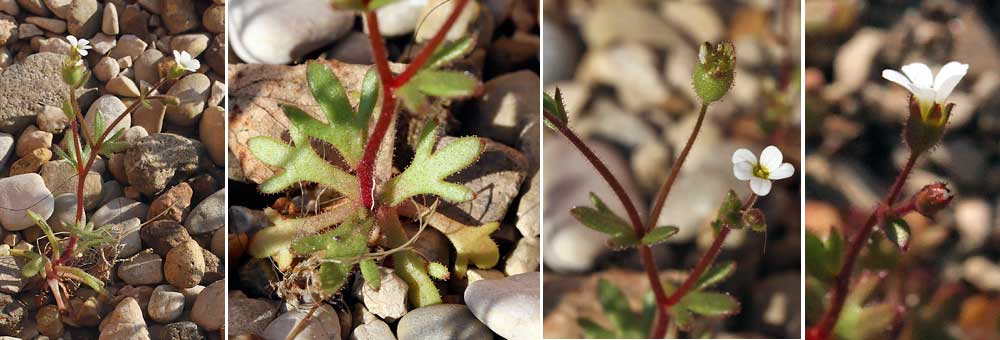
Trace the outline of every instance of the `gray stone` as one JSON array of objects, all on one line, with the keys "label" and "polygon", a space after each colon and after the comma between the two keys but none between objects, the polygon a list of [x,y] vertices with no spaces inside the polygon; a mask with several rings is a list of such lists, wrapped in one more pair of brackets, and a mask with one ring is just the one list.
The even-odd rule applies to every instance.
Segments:
[{"label": "gray stone", "polygon": [[372,313],[390,322],[402,317],[407,311],[406,299],[409,286],[399,276],[395,275],[391,269],[381,267],[379,268],[381,279],[380,289],[376,290],[362,280],[358,280],[355,285],[359,286],[359,295],[366,308]]},{"label": "gray stone", "polygon": [[[230,48],[239,58],[248,63],[275,64],[286,64],[330,43],[350,32],[355,20],[355,13],[348,11],[335,11],[327,4],[310,0],[262,0],[258,1],[234,2],[229,4],[228,31]],[[284,38],[275,40],[265,46],[256,37],[262,36],[280,36]],[[273,22],[294,22],[299,24],[293,25],[274,25]]]},{"label": "gray stone", "polygon": [[172,1],[163,1],[161,5],[161,15],[164,24],[170,33],[175,34],[184,32],[198,27],[200,21],[196,12],[195,5],[193,0],[174,0]]},{"label": "gray stone", "polygon": [[[58,160],[44,163],[41,167],[39,174],[51,194],[56,196],[67,193],[76,193],[78,182],[78,177],[75,167],[67,160]],[[85,208],[89,210],[97,208],[101,201],[101,175],[93,171],[89,171],[84,181],[84,190],[83,195]]]},{"label": "gray stone", "polygon": [[225,165],[225,141],[226,137],[225,130],[226,114],[225,109],[220,106],[213,105],[207,107],[203,113],[199,125],[199,139],[203,142],[209,156],[216,165],[221,166]]},{"label": "gray stone", "polygon": [[142,310],[137,300],[131,297],[125,297],[116,307],[113,311],[102,324],[99,340],[120,340],[124,339],[135,340],[150,340],[149,333],[144,320]]},{"label": "gray stone", "polygon": [[53,33],[60,34],[65,33],[67,26],[66,22],[61,20],[49,18],[37,17],[27,17],[25,21],[45,30]]},{"label": "gray stone", "polygon": [[[314,313],[300,333],[293,340],[318,340],[337,339],[341,338],[341,328],[337,313],[331,306],[323,303]],[[290,331],[303,320],[309,313],[309,309],[297,309],[283,314],[274,319],[266,328],[261,335],[265,340],[285,340]]]},{"label": "gray stone", "polygon": [[514,145],[521,130],[528,124],[538,120],[540,114],[538,105],[540,93],[538,76],[531,71],[520,71],[499,76],[488,81],[483,85],[483,94],[478,98],[476,114],[471,119],[470,128],[476,135],[493,139],[508,145]]},{"label": "gray stone", "polygon": [[101,25],[101,15],[99,14],[102,10],[102,4],[95,0],[72,0],[67,9],[67,17],[68,31],[73,35],[79,38],[90,38],[100,31]]},{"label": "gray stone", "polygon": [[36,15],[43,16],[48,16],[49,12],[42,0],[17,0],[17,3],[20,4],[20,7]]},{"label": "gray stone", "polygon": [[535,339],[541,333],[540,296],[540,272],[531,272],[512,276],[499,280],[481,280],[470,284],[464,293],[464,297],[469,309],[493,331],[503,337],[510,340]]},{"label": "gray stone", "polygon": [[101,28],[102,32],[109,35],[115,35],[119,34],[120,30],[117,9],[114,3],[108,2],[105,6],[103,12]]},{"label": "gray stone", "polygon": [[10,156],[15,153],[15,146],[14,137],[9,134],[0,132],[0,173],[4,172],[6,168],[6,162],[11,158]]},{"label": "gray stone", "polygon": [[[439,304],[415,309],[407,313],[397,324],[397,336],[399,340],[438,339],[469,340],[484,340],[493,339],[493,335],[487,327],[474,316],[466,306],[457,304]],[[522,327],[527,325],[517,325]]]},{"label": "gray stone", "polygon": [[160,339],[165,340],[202,340],[206,338],[203,331],[197,327],[199,326],[193,322],[186,321],[167,324],[160,332]]},{"label": "gray stone", "polygon": [[8,255],[0,256],[0,293],[9,294],[18,294],[23,287],[25,283],[21,273],[23,262],[19,259]]},{"label": "gray stone", "polygon": [[60,18],[65,19],[67,14],[68,8],[72,0],[43,0],[44,4],[55,16]]},{"label": "gray stone", "polygon": [[540,247],[539,240],[533,237],[524,237],[518,241],[514,249],[508,257],[505,264],[504,271],[507,275],[515,275],[530,272],[537,271],[539,267]]},{"label": "gray stone", "polygon": [[[0,77],[0,132],[16,133],[21,131],[36,120],[36,115],[43,106],[49,106],[60,107],[67,98],[66,87],[61,78],[61,69],[65,56],[53,53],[39,53],[30,55],[22,62],[5,69]],[[30,87],[31,91],[24,91]]]},{"label": "gray stone", "polygon": [[349,340],[395,340],[396,338],[389,326],[384,321],[376,319],[370,322],[357,326],[353,331]]},{"label": "gray stone", "polygon": [[142,243],[139,232],[140,228],[140,220],[137,218],[132,218],[109,225],[113,236],[118,239],[118,258],[125,258],[130,257],[142,250]]},{"label": "gray stone", "polygon": [[119,38],[115,47],[110,52],[109,56],[115,59],[118,59],[126,56],[130,56],[135,60],[145,53],[144,52],[148,46],[148,44],[137,36],[130,34],[126,34]]},{"label": "gray stone", "polygon": [[175,35],[170,41],[171,50],[178,51],[186,51],[194,58],[196,58],[202,54],[207,48],[211,38],[208,34],[200,33],[194,33],[190,34]]},{"label": "gray stone", "polygon": [[117,76],[120,71],[120,66],[118,62],[113,58],[109,57],[103,57],[94,65],[93,70],[94,75],[101,81],[107,81]]},{"label": "gray stone", "polygon": [[200,118],[205,106],[205,102],[209,96],[211,85],[211,81],[206,75],[199,73],[192,73],[182,78],[171,87],[167,92],[168,95],[176,96],[180,100],[180,104],[175,106],[168,106],[166,110],[166,119],[171,123],[182,126],[191,126],[196,124]]},{"label": "gray stone", "polygon": [[[55,196],[53,213],[47,220],[47,222],[53,230],[55,232],[64,232],[68,231],[64,223],[72,223],[75,219],[76,204],[77,202],[76,197],[74,193],[66,193]],[[86,214],[84,214],[84,223],[86,218]]]},{"label": "gray stone", "polygon": [[35,225],[25,211],[30,210],[38,215],[43,219],[48,219],[52,214],[54,207],[54,198],[40,175],[32,173],[0,178],[0,215],[0,226],[9,231],[15,231],[22,230]]},{"label": "gray stone", "polygon": [[146,245],[150,247],[158,254],[165,256],[170,250],[179,245],[192,239],[185,228],[178,222],[167,220],[161,220],[150,223],[140,230],[140,237]]},{"label": "gray stone", "polygon": [[[20,301],[15,299],[8,295],[0,293],[0,306],[0,334],[7,335],[16,335],[21,333],[22,329],[22,324],[26,316],[26,309],[24,304]],[[3,282],[0,282],[0,286],[2,286]],[[1,340],[5,337],[0,337]]]},{"label": "gray stone", "polygon": [[192,209],[184,224],[191,235],[200,235],[210,233],[225,226],[225,198],[226,192],[224,188],[217,191],[205,199]]},{"label": "gray stone", "polygon": [[[140,85],[144,82],[151,86],[157,83],[159,79],[158,69],[158,65],[164,57],[164,54],[158,50],[154,49],[149,49],[142,52],[140,56],[132,58],[134,59],[133,68],[135,81]],[[152,132],[153,130],[147,127],[147,130]],[[159,131],[159,129],[154,130]]]},{"label": "gray stone", "polygon": [[238,291],[229,293],[228,308],[229,320],[227,330],[229,334],[234,336],[248,334],[261,334],[268,325],[277,315],[280,302],[261,299],[250,299]]},{"label": "gray stone", "polygon": [[191,320],[207,331],[216,331],[222,328],[225,324],[225,280],[221,280],[215,282],[204,289],[198,296],[191,310]]},{"label": "gray stone", "polygon": [[151,319],[160,323],[169,323],[179,318],[183,314],[185,303],[185,297],[177,288],[166,285],[160,285],[155,288],[150,298],[148,308],[148,313]]},{"label": "gray stone", "polygon": [[159,255],[148,250],[139,253],[123,262],[118,269],[118,276],[126,283],[132,285],[150,285],[157,284],[163,281],[162,261]]},{"label": "gray stone", "polygon": [[100,208],[92,215],[91,220],[95,225],[99,226],[109,224],[119,223],[126,220],[134,218],[141,219],[145,219],[149,207],[144,203],[135,201],[131,199],[123,197],[119,197],[112,200]]},{"label": "gray stone", "polygon": [[204,150],[200,142],[177,135],[164,133],[156,133],[143,138],[125,152],[124,166],[128,182],[148,197],[152,197],[165,189],[186,179],[196,172],[203,161]]},{"label": "gray stone", "polygon": [[427,4],[429,0],[406,0],[404,1],[398,1],[382,7],[376,10],[376,14],[379,22],[379,27],[382,34],[389,37],[405,35],[412,33],[420,18],[420,12]]},{"label": "gray stone", "polygon": [[131,126],[131,119],[130,115],[124,117],[118,124],[111,126],[112,122],[127,109],[126,105],[117,97],[112,95],[103,95],[92,103],[83,119],[88,123],[88,130],[92,135],[94,134],[95,122],[96,116],[99,112],[102,116],[106,129],[111,131],[108,135],[112,135],[119,130],[126,129]]}]

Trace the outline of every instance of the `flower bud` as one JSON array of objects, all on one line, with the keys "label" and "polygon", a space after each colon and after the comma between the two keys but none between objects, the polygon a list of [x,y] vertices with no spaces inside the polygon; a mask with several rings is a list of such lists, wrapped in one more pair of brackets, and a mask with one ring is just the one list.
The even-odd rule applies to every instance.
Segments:
[{"label": "flower bud", "polygon": [[84,84],[89,77],[89,73],[81,61],[82,60],[71,58],[64,62],[61,74],[64,82],[74,88],[79,88]]},{"label": "flower bud", "polygon": [[765,217],[763,213],[760,209],[752,208],[743,213],[742,219],[743,225],[749,228],[754,231],[758,232],[762,232],[767,229]]},{"label": "flower bud", "polygon": [[926,217],[931,218],[939,211],[947,207],[954,197],[945,183],[938,182],[924,186],[918,193],[914,195],[914,202],[915,210]]},{"label": "flower bud", "polygon": [[693,78],[694,87],[697,94],[705,103],[713,102],[722,98],[729,90],[732,86],[734,81],[734,70],[736,61],[734,48],[731,42],[724,42],[714,45],[705,41],[700,47],[698,57],[699,59],[694,71]]}]

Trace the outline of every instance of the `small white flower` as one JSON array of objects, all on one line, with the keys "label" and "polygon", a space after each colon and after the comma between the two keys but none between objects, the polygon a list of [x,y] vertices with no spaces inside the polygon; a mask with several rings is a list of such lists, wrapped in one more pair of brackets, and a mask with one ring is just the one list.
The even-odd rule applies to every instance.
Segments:
[{"label": "small white flower", "polygon": [[77,53],[81,56],[87,56],[88,54],[87,50],[93,48],[89,45],[89,41],[86,39],[77,39],[74,35],[70,35],[66,38],[70,45],[71,45],[71,49]]},{"label": "small white flower", "polygon": [[746,149],[740,149],[733,153],[732,159],[734,174],[737,179],[745,181],[750,181],[750,186],[752,191],[759,196],[766,196],[770,191],[772,186],[771,181],[787,178],[793,175],[794,171],[794,167],[789,163],[782,163],[783,157],[781,151],[776,147],[772,145],[765,148],[762,152],[759,162],[753,153]]},{"label": "small white flower", "polygon": [[883,70],[882,77],[892,82],[899,84],[911,92],[919,102],[923,112],[934,104],[944,104],[945,99],[950,95],[959,82],[967,73],[969,65],[953,61],[944,65],[935,76],[927,65],[922,63],[912,63],[901,67],[902,73],[894,70]]},{"label": "small white flower", "polygon": [[190,72],[196,72],[200,67],[200,63],[197,59],[193,58],[187,51],[178,51],[174,50],[173,53],[176,64],[181,68]]}]

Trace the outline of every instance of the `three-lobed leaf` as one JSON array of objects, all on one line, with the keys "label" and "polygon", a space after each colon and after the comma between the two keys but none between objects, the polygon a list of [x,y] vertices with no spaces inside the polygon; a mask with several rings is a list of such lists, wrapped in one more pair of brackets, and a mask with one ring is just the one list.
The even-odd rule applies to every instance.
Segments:
[{"label": "three-lobed leaf", "polygon": [[[311,147],[306,138],[299,138],[293,147],[280,140],[265,136],[259,136],[250,139],[247,144],[251,152],[263,163],[284,169],[279,173],[260,184],[260,190],[265,193],[276,193],[286,189],[300,182],[312,182],[325,185],[347,197],[355,199],[359,196],[359,186],[357,178],[330,164],[316,153]],[[293,139],[297,133],[293,132]]]},{"label": "three-lobed leaf", "polygon": [[[319,269],[319,275],[320,287],[327,296],[331,295],[344,285],[355,263],[362,262],[360,257],[369,251],[367,244],[368,236],[374,223],[370,218],[356,216],[349,219],[329,232],[300,239],[293,243],[292,248],[297,254],[309,254],[319,252],[324,259]],[[378,269],[373,266],[374,262],[365,265],[370,276],[373,268],[377,274]]]},{"label": "three-lobed leaf", "polygon": [[[571,210],[571,215],[579,221],[585,226],[599,232],[606,234],[610,237],[608,243],[611,248],[620,250],[638,245],[641,241],[629,224],[623,219],[610,210],[606,204],[595,194],[591,192],[590,197],[595,207],[576,207]],[[663,227],[668,229],[656,232],[663,234],[653,236],[647,241],[656,242],[664,240],[671,235],[669,227]],[[663,239],[656,239],[659,237],[663,237]]]},{"label": "three-lobed leaf", "polygon": [[830,281],[839,273],[842,259],[844,241],[840,234],[834,228],[830,233],[826,242],[822,241],[819,237],[807,230],[805,238],[806,264],[806,268],[807,274],[811,275],[823,281]]},{"label": "three-lobed leaf", "polygon": [[424,194],[431,194],[452,202],[464,202],[473,198],[473,192],[463,185],[454,183],[446,182],[445,178],[469,166],[478,159],[483,147],[483,143],[478,137],[465,137],[456,139],[434,152],[433,148],[437,139],[438,128],[435,122],[429,122],[424,128],[416,148],[414,158],[410,165],[399,175],[393,178],[386,183],[381,193],[380,199],[391,206],[395,206],[414,196]]},{"label": "three-lobed leaf", "polygon": [[455,272],[459,278],[464,277],[468,267],[468,263],[471,262],[481,269],[487,269],[496,265],[499,260],[499,249],[496,243],[490,238],[490,234],[499,228],[499,222],[492,222],[476,227],[466,227],[450,233],[445,234],[455,248],[456,252]]},{"label": "three-lobed leaf", "polygon": [[327,120],[325,124],[297,109],[290,111],[286,109],[286,114],[292,123],[302,130],[306,135],[320,139],[334,146],[350,166],[356,166],[362,155],[367,134],[368,124],[378,96],[378,77],[372,68],[367,72],[362,83],[362,90],[357,112],[352,108],[347,94],[339,79],[327,65],[319,62],[310,62],[307,67],[307,81],[311,92]]}]

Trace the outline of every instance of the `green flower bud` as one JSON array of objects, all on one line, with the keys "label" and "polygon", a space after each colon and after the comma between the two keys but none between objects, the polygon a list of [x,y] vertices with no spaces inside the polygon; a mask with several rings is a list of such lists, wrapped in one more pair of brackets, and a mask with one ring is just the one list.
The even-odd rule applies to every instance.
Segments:
[{"label": "green flower bud", "polygon": [[933,103],[928,106],[923,107],[915,97],[911,96],[909,102],[910,114],[904,130],[904,138],[914,154],[919,154],[924,152],[931,148],[939,142],[942,136],[954,104],[950,103],[944,105],[937,103]]},{"label": "green flower bud", "polygon": [[84,84],[89,77],[90,73],[79,59],[71,58],[63,63],[62,74],[62,78],[64,82],[74,88],[79,88]]},{"label": "green flower bud", "polygon": [[719,100],[729,91],[733,84],[734,80],[734,70],[736,62],[734,46],[729,42],[724,42],[714,45],[705,41],[700,47],[698,63],[695,68],[693,76],[693,82],[696,93],[702,99],[704,103],[710,103]]}]

